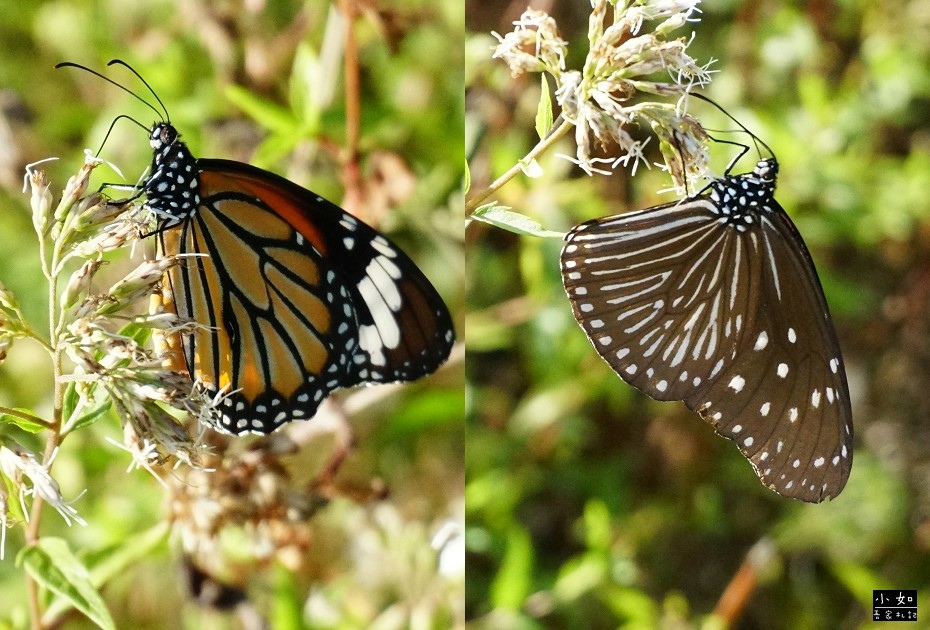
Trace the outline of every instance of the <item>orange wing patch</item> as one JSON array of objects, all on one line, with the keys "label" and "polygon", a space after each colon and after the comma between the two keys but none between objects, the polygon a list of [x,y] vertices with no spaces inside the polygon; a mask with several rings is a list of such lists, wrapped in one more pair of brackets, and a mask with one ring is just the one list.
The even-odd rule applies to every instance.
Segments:
[{"label": "orange wing patch", "polygon": [[[202,205],[186,227],[185,241],[178,250],[188,255],[181,265],[168,271],[168,283],[177,293],[175,306],[179,313],[203,324],[186,343],[187,364],[195,377],[219,390],[238,391],[250,405],[264,394],[275,393],[289,399],[304,385],[307,374],[322,377],[331,359],[332,319],[326,300],[320,269],[308,247],[306,252],[293,248],[295,232],[281,217],[262,208],[231,199],[221,199],[210,205]],[[171,247],[179,241],[180,228],[164,232],[165,248]],[[257,250],[245,237],[282,243]]]},{"label": "orange wing patch", "polygon": [[244,194],[259,199],[272,208],[289,225],[298,231],[322,253],[326,255],[328,247],[325,239],[318,229],[299,210],[304,202],[285,190],[245,174],[225,172],[221,174],[205,171],[200,176],[202,194],[208,195],[215,190]]}]

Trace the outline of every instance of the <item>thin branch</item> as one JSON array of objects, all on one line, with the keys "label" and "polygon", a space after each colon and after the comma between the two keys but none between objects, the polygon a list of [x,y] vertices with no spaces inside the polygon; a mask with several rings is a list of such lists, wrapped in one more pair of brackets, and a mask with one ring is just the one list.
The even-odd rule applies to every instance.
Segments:
[{"label": "thin branch", "polygon": [[543,140],[538,143],[526,156],[484,190],[473,196],[466,203],[465,208],[466,216],[470,215],[489,197],[522,171],[523,164],[529,163],[567,133],[575,125],[563,119],[559,125]]},{"label": "thin branch", "polygon": [[346,157],[343,167],[343,179],[345,190],[344,203],[350,211],[357,212],[363,198],[359,161],[360,117],[361,119],[359,58],[355,36],[355,23],[358,16],[358,12],[355,0],[340,0],[339,5],[345,17],[346,23],[344,48],[345,116],[346,133],[345,146]]}]

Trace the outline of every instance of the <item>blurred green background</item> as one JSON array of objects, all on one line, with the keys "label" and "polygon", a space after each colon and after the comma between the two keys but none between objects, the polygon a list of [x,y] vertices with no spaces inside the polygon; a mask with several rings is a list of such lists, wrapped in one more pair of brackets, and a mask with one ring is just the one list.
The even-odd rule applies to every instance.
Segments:
[{"label": "blurred green background", "polygon": [[[853,471],[844,492],[835,501],[811,506],[782,498],[762,486],[739,451],[681,404],[655,402],[623,383],[598,356],[573,318],[559,278],[560,240],[522,237],[476,222],[467,227],[467,560],[466,615],[474,628],[655,628],[716,627],[710,612],[728,610],[736,628],[872,628],[872,588],[919,589],[919,618],[926,619],[930,600],[930,325],[930,1],[823,2],[709,0],[700,4],[700,20],[672,34],[695,39],[688,51],[701,63],[716,59],[709,95],[773,148],[781,166],[777,198],[793,218],[814,255],[843,349],[853,401],[856,447]],[[494,31],[505,34],[527,5],[472,1],[466,4],[466,146],[474,194],[520,159],[538,141],[533,127],[540,87],[537,74],[512,79],[506,65],[490,58]],[[494,198],[560,232],[581,221],[667,202],[670,180],[656,168],[589,178],[555,153],[574,155],[574,144],[567,139],[539,161],[546,172],[539,180],[518,176]],[[569,46],[568,68],[581,69],[587,49],[588,2],[532,2],[555,17]],[[693,108],[711,128],[734,128],[709,107]],[[733,155],[725,146],[710,146],[718,174]],[[750,170],[756,155],[751,153],[736,171]],[[650,161],[660,162],[653,140]]]},{"label": "blurred green background", "polygon": [[[258,2],[69,0],[0,2],[0,200],[0,280],[17,294],[29,319],[47,330],[46,294],[22,178],[25,164],[56,155],[60,160],[46,165],[56,197],[83,160],[82,148],[96,150],[107,137],[101,156],[116,164],[133,184],[152,160],[146,131],[123,119],[106,135],[115,117],[126,114],[148,127],[157,116],[134,98],[86,72],[52,67],[65,59],[99,70],[152,101],[142,86],[124,69],[104,66],[112,57],[126,60],[152,85],[195,155],[243,160],[284,175],[338,203],[343,202],[346,131],[343,42],[333,2]],[[460,352],[436,375],[368,404],[349,391],[340,396],[346,407],[364,409],[350,419],[355,443],[343,470],[347,485],[385,482],[388,498],[372,502],[340,497],[318,513],[310,524],[311,546],[301,570],[289,573],[276,563],[254,567],[245,585],[252,612],[276,627],[351,628],[440,628],[461,623],[463,588],[462,570],[440,573],[430,539],[444,523],[463,523],[463,366]],[[464,11],[457,2],[382,0],[356,4],[360,16],[353,26],[359,52],[361,116],[359,151],[360,212],[404,248],[432,280],[454,314],[461,338],[463,300],[461,205],[463,164],[462,89]],[[42,534],[67,537],[76,553],[92,554],[156,525],[163,517],[164,491],[147,472],[125,472],[130,457],[104,440],[123,438],[116,417],[69,437],[52,470],[66,498],[81,496],[73,504],[89,526],[66,529],[55,513],[46,514]],[[157,546],[102,589],[119,628],[250,627],[239,617],[194,605],[186,591],[177,540]],[[50,412],[51,373],[47,356],[34,344],[18,342],[0,369],[0,404]],[[23,573],[12,562],[23,541],[21,527],[9,530],[4,561],[0,563],[0,628],[27,624]],[[124,181],[104,166],[94,174],[95,185]],[[136,266],[123,255],[114,261],[112,276]],[[78,615],[70,617],[66,627],[89,627]]]}]

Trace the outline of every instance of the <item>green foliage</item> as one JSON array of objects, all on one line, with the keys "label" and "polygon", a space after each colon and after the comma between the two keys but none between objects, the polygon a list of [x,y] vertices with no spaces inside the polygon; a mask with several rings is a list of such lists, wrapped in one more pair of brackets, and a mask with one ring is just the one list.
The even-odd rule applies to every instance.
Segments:
[{"label": "green foliage", "polygon": [[72,553],[65,540],[46,536],[33,546],[22,549],[17,558],[17,564],[21,565],[42,586],[73,606],[101,628],[115,630],[116,626],[113,621],[102,598],[91,582],[85,567]]},{"label": "green foliage", "polygon": [[532,236],[562,238],[561,233],[543,229],[540,224],[519,213],[515,212],[505,207],[490,203],[476,209],[470,217],[517,234]]},{"label": "green foliage", "polygon": [[[777,198],[795,220],[816,261],[844,351],[854,403],[857,454],[848,486],[836,500],[820,505],[796,505],[764,488],[735,448],[679,404],[651,401],[623,383],[597,356],[572,317],[558,270],[559,242],[536,237],[544,230],[563,232],[582,221],[671,201],[669,175],[656,169],[617,167],[611,176],[588,177],[554,154],[576,155],[571,132],[535,158],[542,170],[532,179],[519,174],[480,203],[485,208],[505,207],[533,228],[516,235],[510,222],[473,222],[468,226],[467,545],[467,615],[476,627],[585,628],[725,627],[713,610],[764,541],[771,549],[767,562],[753,565],[754,586],[739,606],[736,628],[870,626],[872,588],[918,588],[925,598],[930,577],[922,523],[930,506],[923,473],[928,464],[926,343],[930,333],[925,281],[930,255],[930,145],[925,141],[930,122],[925,102],[930,93],[930,47],[915,3],[702,2],[689,52],[700,64],[714,58],[712,83],[703,91],[772,147],[781,165]],[[469,14],[467,61],[468,119],[477,139],[470,154],[471,196],[479,194],[538,145],[547,89],[531,73],[514,79],[505,63],[491,58],[489,32],[510,33],[514,16],[487,8]],[[567,45],[566,68],[580,68],[588,45],[588,7],[557,1],[550,10]],[[747,142],[721,114],[693,99],[687,107],[721,140]],[[710,143],[711,171],[719,174],[736,153],[728,144]],[[757,155],[753,146],[735,170],[748,170]],[[654,141],[644,151],[650,164],[662,160]],[[647,137],[650,129],[629,129],[637,140]],[[499,583],[514,585],[501,599]]]},{"label": "green foliage", "polygon": [[[6,150],[0,162],[0,279],[20,302],[17,309],[35,332],[49,330],[48,283],[40,265],[28,197],[22,194],[22,165],[54,154],[62,159],[45,165],[56,201],[67,178],[76,171],[83,146],[89,147],[119,166],[126,178],[101,165],[89,190],[108,182],[131,187],[152,160],[145,130],[121,117],[130,116],[145,128],[162,115],[117,88],[79,70],[51,70],[56,62],[70,60],[100,70],[160,110],[152,94],[122,67],[104,68],[109,58],[125,59],[150,83],[195,155],[242,160],[273,170],[338,202],[346,196],[347,161],[356,159],[358,191],[372,213],[365,218],[393,236],[432,279],[454,313],[463,302],[461,211],[464,148],[462,86],[463,13],[456,3],[384,3],[347,25],[333,3],[271,3],[257,14],[244,6],[198,9],[172,2],[130,4],[65,1],[24,5],[0,0],[5,20],[0,82],[5,96],[0,133]],[[462,576],[437,571],[442,550],[432,547],[431,537],[442,524],[461,522],[463,427],[461,359],[433,378],[369,400],[360,392],[342,397],[351,426],[320,431],[321,437],[285,464],[275,460],[274,474],[292,476],[308,511],[300,523],[302,539],[290,542],[288,562],[268,562],[255,542],[270,535],[245,522],[217,537],[214,569],[247,591],[254,611],[277,627],[368,627],[425,618],[441,628],[461,623]],[[88,525],[71,527],[46,514],[35,544],[26,544],[22,531],[31,498],[3,474],[2,526],[16,523],[5,539],[7,561],[0,562],[0,627],[26,627],[30,624],[25,575],[37,580],[44,625],[58,625],[80,616],[105,627],[233,627],[233,614],[206,611],[194,604],[177,570],[192,535],[178,500],[147,473],[127,469],[131,458],[113,445],[124,443],[125,414],[109,397],[86,395],[95,384],[73,379],[54,397],[48,349],[35,343],[36,335],[0,348],[0,398],[3,445],[18,444],[41,457],[53,408],[61,411],[67,435],[50,468],[65,508],[72,507]],[[351,28],[358,48],[361,111],[357,146],[347,147],[347,111],[342,50],[346,28]],[[109,287],[140,261],[130,264],[123,253],[107,254],[85,295]],[[333,435],[346,428],[345,464],[322,491],[314,477],[339,445]],[[175,478],[173,489],[198,486],[182,479],[190,470],[172,459],[158,472]],[[149,330],[131,323],[117,333],[129,343],[146,343]],[[259,441],[242,440],[234,457],[257,452]],[[376,552],[382,573],[376,577],[364,560]],[[210,516],[202,501],[187,518]],[[12,318],[4,305],[0,334]],[[319,620],[307,618],[309,609],[326,611]],[[61,308],[78,308],[67,295]],[[10,559],[21,553],[21,568]]]}]

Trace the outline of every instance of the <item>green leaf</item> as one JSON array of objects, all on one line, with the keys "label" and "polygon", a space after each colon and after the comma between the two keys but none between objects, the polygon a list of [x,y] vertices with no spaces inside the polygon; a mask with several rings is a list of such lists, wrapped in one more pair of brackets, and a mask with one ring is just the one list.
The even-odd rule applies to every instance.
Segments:
[{"label": "green leaf", "polygon": [[524,174],[528,177],[533,178],[537,178],[542,176],[544,171],[538,161],[534,158],[528,161],[524,160],[519,160],[519,165]]},{"label": "green leaf", "polygon": [[301,124],[308,129],[310,136],[316,136],[319,131],[324,110],[332,104],[335,90],[331,85],[325,94],[321,94],[320,90],[321,82],[327,79],[326,71],[322,66],[319,56],[310,44],[304,41],[297,49],[295,54],[289,82],[289,102],[296,116],[301,117]]},{"label": "green leaf", "polygon": [[271,627],[282,630],[299,630],[305,627],[302,622],[303,616],[303,608],[299,588],[293,573],[279,564],[273,571],[274,604],[271,615]]},{"label": "green leaf", "polygon": [[[8,521],[27,521],[27,515],[23,510],[23,505],[21,501],[13,500],[7,500],[7,509],[9,510]],[[13,497],[18,497],[21,487],[20,483],[16,483],[4,474],[0,474],[0,482],[1,480],[8,496]]]},{"label": "green leaf", "polygon": [[479,207],[472,215],[473,218],[517,234],[549,238],[563,238],[564,234],[544,229],[539,223],[519,213],[515,212],[504,206],[499,206],[494,202]]},{"label": "green leaf", "polygon": [[495,608],[517,611],[521,609],[526,598],[530,593],[532,583],[533,561],[533,545],[528,533],[520,526],[515,525],[510,528],[507,538],[507,547],[499,570],[491,586],[491,600]]},{"label": "green leaf", "polygon": [[136,322],[131,322],[123,327],[119,332],[119,335],[133,339],[138,344],[143,345],[148,342],[152,333],[152,329]]},{"label": "green leaf", "polygon": [[465,159],[464,180],[464,192],[466,193],[470,190],[471,182],[470,168],[467,159]]},{"label": "green leaf", "polygon": [[[101,588],[113,578],[149,555],[166,540],[170,530],[170,526],[165,520],[152,527],[137,534],[128,537],[117,544],[91,554],[84,558],[90,575],[90,581],[95,588]],[[72,607],[69,601],[58,597],[48,608],[44,616],[50,619],[55,619]]]},{"label": "green leaf", "polygon": [[535,129],[540,139],[544,139],[548,135],[553,123],[553,112],[550,91],[547,79],[547,75],[544,71],[541,75],[541,94],[535,118]]},{"label": "green leaf", "polygon": [[293,134],[297,128],[298,124],[292,113],[287,109],[281,107],[241,87],[232,85],[226,88],[225,95],[231,102],[264,128],[279,134]]},{"label": "green leaf", "polygon": [[62,413],[61,417],[66,420],[72,416],[80,401],[80,397],[76,389],[76,383],[73,381],[67,384],[63,399]]},{"label": "green leaf", "polygon": [[88,570],[72,553],[66,541],[59,538],[47,537],[42,539],[35,545],[24,548],[17,556],[17,565],[22,566],[39,584],[66,601],[100,627],[106,629],[117,629],[102,598],[91,582]]},{"label": "green leaf", "polygon": [[15,407],[14,410],[22,412],[23,416],[6,413],[0,414],[0,421],[11,423],[28,432],[35,434],[50,427],[47,425],[33,421],[28,417],[38,417],[33,411],[27,408]]},{"label": "green leaf", "polygon": [[74,431],[94,423],[110,409],[112,405],[112,400],[108,397],[97,404],[97,406],[81,415],[75,422],[73,426],[69,428],[69,431]]}]

